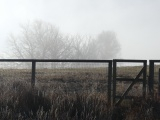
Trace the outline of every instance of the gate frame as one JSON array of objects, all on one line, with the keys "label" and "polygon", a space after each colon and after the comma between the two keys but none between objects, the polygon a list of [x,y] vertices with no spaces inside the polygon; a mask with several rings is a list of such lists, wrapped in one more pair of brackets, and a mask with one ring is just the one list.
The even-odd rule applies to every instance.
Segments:
[{"label": "gate frame", "polygon": [[[147,68],[147,60],[137,60],[121,59],[114,59],[113,62],[113,102],[112,100],[113,105],[117,106],[121,103],[123,99],[130,99],[134,97],[132,96],[127,96],[127,95],[129,91],[136,82],[142,82],[143,84],[143,98],[145,98],[146,94],[146,84],[147,78],[146,80]],[[122,62],[137,63],[143,63],[143,67],[136,77],[134,78],[136,79],[132,79],[120,78],[118,80],[117,75],[117,62]],[[122,95],[123,96],[117,96],[116,93],[116,82],[119,81],[132,81],[132,82],[128,88]],[[139,79],[139,78],[143,73],[143,79]],[[117,101],[116,103],[116,98],[121,98]]]}]

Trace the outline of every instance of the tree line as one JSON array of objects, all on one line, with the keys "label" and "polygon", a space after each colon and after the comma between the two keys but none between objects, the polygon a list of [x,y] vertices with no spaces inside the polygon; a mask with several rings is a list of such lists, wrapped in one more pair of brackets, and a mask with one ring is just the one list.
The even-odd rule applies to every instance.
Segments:
[{"label": "tree line", "polygon": [[10,47],[12,52],[12,57],[16,58],[25,59],[112,59],[119,55],[120,51],[120,45],[117,39],[115,32],[111,31],[103,31],[95,37],[90,36],[72,35],[66,35],[62,34],[58,28],[53,25],[53,24],[42,21],[34,21],[34,22],[22,25],[21,26],[21,30],[19,34],[17,35],[10,35],[9,38]]}]

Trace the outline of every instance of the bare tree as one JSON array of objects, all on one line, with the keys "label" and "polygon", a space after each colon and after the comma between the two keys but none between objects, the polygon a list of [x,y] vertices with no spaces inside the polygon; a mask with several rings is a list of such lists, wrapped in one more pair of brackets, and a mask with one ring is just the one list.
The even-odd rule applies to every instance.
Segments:
[{"label": "bare tree", "polygon": [[17,36],[11,35],[9,39],[10,41],[12,50],[14,54],[14,57],[18,58],[22,58],[22,59],[26,58],[30,58],[49,59],[55,59],[64,58],[64,55],[69,54],[70,50],[69,52],[70,47],[66,46],[69,45],[69,41],[66,42],[66,37],[63,37],[63,36],[58,29],[54,26],[52,24],[40,21],[36,21],[31,24],[21,25],[21,31],[20,35]]},{"label": "bare tree", "polygon": [[112,59],[117,57],[120,53],[120,45],[117,39],[115,32],[109,31],[103,31],[103,32],[99,34],[95,40],[95,45],[97,46],[95,46],[93,51],[95,52],[97,60],[98,59]]},{"label": "bare tree", "polygon": [[94,52],[92,52],[92,48],[94,45],[93,40],[94,39],[89,36],[83,36],[77,35],[75,36],[74,36],[71,38],[72,42],[72,58],[75,59],[93,59],[94,57]]},{"label": "bare tree", "polygon": [[21,32],[18,36],[10,35],[9,38],[12,50],[14,57],[23,59],[27,58],[32,59],[34,58],[39,59],[65,59],[69,58],[76,59],[112,59],[116,57],[119,53],[120,49],[120,46],[116,37],[115,33],[110,31],[104,31],[100,34],[98,35],[96,39],[91,38],[93,37],[87,36],[82,36],[78,35],[74,36],[65,36],[60,33],[59,29],[52,25],[52,24],[41,21],[34,21],[36,22],[25,24],[26,25],[21,25]]},{"label": "bare tree", "polygon": [[104,31],[98,35],[95,39],[91,37],[87,36],[83,36],[83,37],[79,35],[73,37],[72,40],[72,45],[73,53],[72,51],[73,57],[71,58],[80,59],[111,59],[115,58],[119,55],[120,51],[120,45],[116,37],[116,34],[114,32],[110,31]]}]

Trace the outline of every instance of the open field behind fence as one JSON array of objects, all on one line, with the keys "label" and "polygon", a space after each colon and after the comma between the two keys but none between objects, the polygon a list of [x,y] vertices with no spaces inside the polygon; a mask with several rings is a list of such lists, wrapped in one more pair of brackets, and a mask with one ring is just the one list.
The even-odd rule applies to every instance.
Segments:
[{"label": "open field behind fence", "polygon": [[[95,91],[99,92],[103,92],[107,93],[108,83],[107,84],[108,80],[107,81],[108,75],[108,64],[102,63],[104,64],[98,65],[101,63],[76,63],[77,67],[74,65],[72,65],[73,67],[68,66],[66,67],[61,66],[61,64],[53,63],[57,67],[55,68],[48,67],[50,63],[43,65],[44,68],[40,68],[41,64],[42,63],[37,63],[37,66],[40,66],[36,69],[35,78],[35,85],[38,86],[45,87],[47,88],[43,90],[51,89],[50,90],[65,92],[95,92]],[[25,65],[25,63],[21,64],[18,64],[18,66],[13,67],[13,63],[8,63],[8,65],[12,67],[10,68],[1,67],[0,72],[0,78],[1,82],[5,82],[22,81],[29,83],[27,84],[31,83],[31,79],[32,73],[31,69],[31,65]],[[2,64],[4,63],[1,63],[2,67],[3,66]]]}]

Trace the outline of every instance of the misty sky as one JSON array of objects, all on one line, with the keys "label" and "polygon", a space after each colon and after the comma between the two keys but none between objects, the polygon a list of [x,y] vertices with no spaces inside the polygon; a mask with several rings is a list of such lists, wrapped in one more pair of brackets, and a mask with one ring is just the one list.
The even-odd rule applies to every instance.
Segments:
[{"label": "misty sky", "polygon": [[121,45],[121,58],[128,59],[160,59],[160,5],[160,0],[0,0],[0,57],[4,53],[8,51],[7,38],[11,33],[15,34],[20,32],[20,24],[24,24],[29,21],[40,20],[51,23],[59,28],[62,33],[75,35],[74,34],[88,35],[95,36],[104,30],[110,30],[116,32],[118,39]]}]

